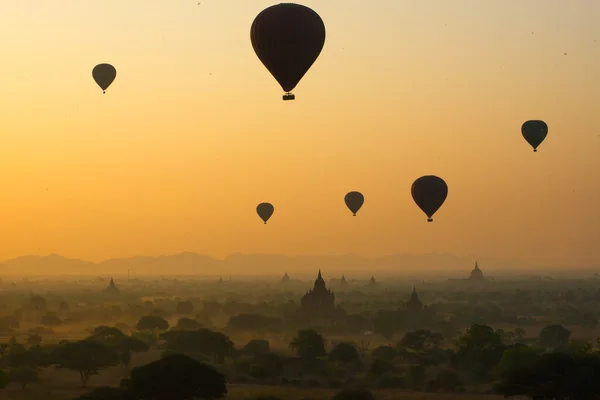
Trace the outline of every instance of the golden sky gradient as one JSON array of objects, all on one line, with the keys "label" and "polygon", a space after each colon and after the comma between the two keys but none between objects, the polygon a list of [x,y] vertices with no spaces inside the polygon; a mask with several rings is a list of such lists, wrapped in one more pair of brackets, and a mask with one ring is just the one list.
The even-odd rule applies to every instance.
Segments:
[{"label": "golden sky gradient", "polygon": [[[335,254],[354,253],[371,256],[405,252],[443,252],[515,258],[539,265],[599,265],[600,251],[600,1],[592,0],[413,0],[317,0],[300,2],[316,10],[326,23],[327,39],[322,54],[295,90],[296,101],[282,102],[282,90],[254,54],[249,37],[250,24],[260,11],[276,2],[261,0],[183,0],[1,0],[0,5],[1,80],[0,109],[0,260],[27,254],[58,254],[91,260],[136,255],[156,255],[190,251],[221,257],[231,253]],[[449,198],[430,224],[411,199],[410,186],[418,176],[435,173],[449,184]],[[529,119],[543,119],[549,124],[549,135],[536,154],[520,135],[521,123]],[[115,81],[104,96],[90,75],[95,64],[112,63],[118,71]],[[342,201],[346,191],[363,191],[366,203],[355,219]],[[277,210],[265,227],[254,210],[262,201],[272,202]]]}]

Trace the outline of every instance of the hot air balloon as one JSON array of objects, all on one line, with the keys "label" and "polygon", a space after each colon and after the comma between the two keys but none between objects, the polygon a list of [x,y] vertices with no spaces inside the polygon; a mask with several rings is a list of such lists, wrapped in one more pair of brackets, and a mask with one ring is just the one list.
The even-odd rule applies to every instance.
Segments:
[{"label": "hot air balloon", "polygon": [[116,69],[112,65],[108,64],[100,64],[93,68],[92,74],[95,81],[101,88],[105,94],[106,89],[112,84],[116,77]]},{"label": "hot air balloon", "polygon": [[352,192],[347,193],[344,199],[346,205],[350,210],[353,214],[355,216],[362,206],[364,202],[364,197],[361,193],[356,191],[352,191]]},{"label": "hot air balloon", "polygon": [[525,122],[522,126],[521,130],[523,136],[529,144],[533,147],[535,153],[537,151],[537,147],[543,142],[546,137],[548,132],[548,128],[547,124],[543,121],[539,120],[530,120]]},{"label": "hot air balloon", "polygon": [[251,27],[251,39],[252,45],[259,59],[278,82],[285,92],[282,100],[292,100],[296,97],[291,92],[317,59],[323,48],[326,34],[324,23],[318,14],[306,6],[290,3],[284,3],[265,8],[255,19]]},{"label": "hot air balloon", "polygon": [[261,203],[257,206],[256,210],[259,216],[264,222],[265,225],[267,222],[273,214],[274,212],[274,207],[272,204],[268,203]]},{"label": "hot air balloon", "polygon": [[432,217],[435,213],[442,205],[446,199],[448,192],[448,187],[444,180],[436,176],[430,175],[420,177],[412,184],[411,191],[412,196],[415,202],[419,207],[428,217],[428,222],[433,221]]}]

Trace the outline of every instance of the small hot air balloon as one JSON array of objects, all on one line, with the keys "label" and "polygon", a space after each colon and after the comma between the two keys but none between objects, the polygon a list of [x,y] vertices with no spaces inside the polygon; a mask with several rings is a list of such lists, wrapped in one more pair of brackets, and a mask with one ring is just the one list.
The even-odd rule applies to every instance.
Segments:
[{"label": "small hot air balloon", "polygon": [[412,196],[415,202],[419,207],[428,217],[428,222],[433,221],[432,217],[435,213],[442,205],[446,199],[448,192],[448,187],[444,180],[436,176],[430,175],[420,177],[412,184],[411,191]]},{"label": "small hot air balloon", "polygon": [[347,193],[344,199],[346,205],[350,210],[353,214],[353,216],[356,216],[356,214],[360,209],[364,203],[364,197],[361,193],[356,191],[352,191],[352,192]]},{"label": "small hot air balloon", "polygon": [[264,222],[265,225],[267,222],[273,214],[274,212],[274,207],[272,204],[268,203],[261,203],[257,206],[256,210],[259,216]]},{"label": "small hot air balloon", "polygon": [[295,97],[291,92],[314,63],[323,49],[326,33],[324,24],[320,16],[314,11],[306,6],[290,3],[281,3],[267,8],[257,15],[251,27],[251,42],[257,56],[282,87],[285,93],[282,100],[293,100]]},{"label": "small hot air balloon", "polygon": [[92,72],[93,77],[96,83],[100,86],[104,94],[108,87],[112,84],[116,77],[116,69],[112,65],[108,64],[100,64],[95,66]]},{"label": "small hot air balloon", "polygon": [[529,120],[524,123],[521,128],[522,134],[525,139],[533,148],[535,153],[537,151],[537,147],[543,142],[546,137],[548,132],[548,128],[547,124],[543,121],[539,120]]}]

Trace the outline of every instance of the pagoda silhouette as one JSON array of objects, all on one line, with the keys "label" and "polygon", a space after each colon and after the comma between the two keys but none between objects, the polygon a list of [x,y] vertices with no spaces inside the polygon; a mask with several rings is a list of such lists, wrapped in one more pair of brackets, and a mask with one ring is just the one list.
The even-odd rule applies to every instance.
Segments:
[{"label": "pagoda silhouette", "polygon": [[406,304],[406,308],[410,311],[420,312],[423,311],[423,305],[419,298],[418,299],[418,295],[416,291],[416,287],[413,287],[413,291],[410,298],[409,299]]},{"label": "pagoda silhouette", "polygon": [[334,314],[336,310],[335,303],[335,296],[332,291],[326,288],[326,284],[323,278],[320,270],[319,270],[317,279],[315,280],[313,288],[306,293],[301,299],[301,312],[305,315],[309,315],[313,317],[326,317]]},{"label": "pagoda silhouette", "polygon": [[120,290],[119,289],[116,285],[113,278],[111,278],[108,288],[107,286],[103,291],[106,294],[120,294]]},{"label": "pagoda silhouette", "polygon": [[472,270],[470,275],[469,280],[474,281],[485,281],[486,279],[484,278],[483,273],[479,267],[477,261],[476,261],[474,269]]}]

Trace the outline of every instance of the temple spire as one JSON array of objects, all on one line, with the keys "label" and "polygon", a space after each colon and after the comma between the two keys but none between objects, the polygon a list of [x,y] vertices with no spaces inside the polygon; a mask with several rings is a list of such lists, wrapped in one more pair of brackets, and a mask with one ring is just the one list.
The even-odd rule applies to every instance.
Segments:
[{"label": "temple spire", "polygon": [[470,278],[468,279],[482,281],[486,279],[484,279],[482,270],[479,268],[477,260],[474,268],[471,272]]},{"label": "temple spire", "polygon": [[423,306],[421,301],[419,300],[418,295],[416,291],[416,286],[413,286],[413,291],[406,305],[408,309],[412,310],[421,311],[423,310]]},{"label": "temple spire", "polygon": [[321,273],[321,270],[319,270],[317,279],[315,281],[313,290],[319,291],[322,290],[326,290],[326,285]]}]

